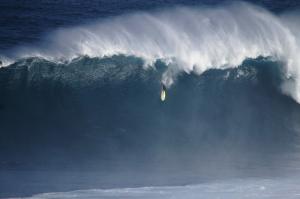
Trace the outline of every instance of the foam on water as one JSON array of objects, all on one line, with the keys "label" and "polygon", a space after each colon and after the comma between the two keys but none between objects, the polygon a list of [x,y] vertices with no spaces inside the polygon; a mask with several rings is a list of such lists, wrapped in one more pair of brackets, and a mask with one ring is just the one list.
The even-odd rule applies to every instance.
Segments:
[{"label": "foam on water", "polygon": [[208,199],[206,198],[215,199],[239,199],[248,198],[246,199],[268,198],[272,199],[277,198],[295,199],[300,197],[300,192],[299,181],[295,178],[262,179],[255,179],[240,179],[207,183],[196,185],[178,186],[156,187],[127,188],[113,189],[103,189],[81,190],[68,192],[50,193],[40,194],[27,198],[30,199],[47,199],[80,198],[84,199],[95,198],[140,198],[163,199]]}]

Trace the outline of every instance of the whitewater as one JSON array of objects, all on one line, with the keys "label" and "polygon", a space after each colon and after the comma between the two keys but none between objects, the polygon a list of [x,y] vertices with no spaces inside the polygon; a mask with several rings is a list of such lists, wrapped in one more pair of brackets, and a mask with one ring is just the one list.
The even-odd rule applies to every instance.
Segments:
[{"label": "whitewater", "polygon": [[56,62],[69,62],[76,58],[83,56],[93,57],[110,57],[114,55],[122,55],[138,57],[144,60],[144,68],[153,68],[156,61],[162,61],[167,64],[167,69],[162,76],[162,82],[169,87],[173,84],[179,74],[183,72],[188,73],[201,74],[210,69],[225,69],[239,66],[247,59],[254,59],[260,57],[266,57],[283,63],[282,74],[284,80],[281,86],[283,93],[291,96],[300,104],[300,59],[298,55],[300,43],[299,36],[299,25],[297,21],[299,17],[295,14],[285,14],[278,16],[271,13],[265,9],[246,3],[241,2],[212,7],[177,7],[149,12],[139,12],[111,18],[75,27],[62,28],[48,34],[41,42],[30,45],[17,47],[0,56],[1,62],[6,66],[18,60],[30,57],[37,57]]},{"label": "whitewater", "polygon": [[279,198],[296,199],[300,197],[300,190],[298,186],[299,180],[295,178],[273,179],[259,179],[252,178],[248,179],[241,179],[229,180],[225,182],[221,181],[200,184],[198,185],[173,186],[151,187],[126,188],[106,189],[101,189],[79,190],[68,192],[59,192],[38,194],[31,197],[25,197],[28,199],[49,199],[76,198],[80,199],[105,198],[109,199],[120,198],[140,198],[163,199],[240,199],[244,198],[251,199],[256,199],[261,198],[270,199]]}]

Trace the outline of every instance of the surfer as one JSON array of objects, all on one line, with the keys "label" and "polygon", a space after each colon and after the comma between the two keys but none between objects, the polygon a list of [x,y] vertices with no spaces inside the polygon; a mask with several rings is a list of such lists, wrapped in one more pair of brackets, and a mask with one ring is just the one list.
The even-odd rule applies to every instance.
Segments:
[{"label": "surfer", "polygon": [[161,95],[160,98],[161,96],[161,101],[165,101],[166,97],[166,86],[162,83],[161,82],[162,87],[161,88]]}]

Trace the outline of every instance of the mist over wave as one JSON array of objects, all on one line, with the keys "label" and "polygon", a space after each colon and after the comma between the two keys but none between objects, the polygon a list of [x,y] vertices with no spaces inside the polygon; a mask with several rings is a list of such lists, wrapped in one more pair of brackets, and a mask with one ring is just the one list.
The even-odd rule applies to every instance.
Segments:
[{"label": "mist over wave", "polygon": [[162,76],[162,81],[169,87],[181,72],[201,74],[206,70],[214,68],[222,69],[239,66],[247,58],[268,57],[284,62],[282,70],[286,80],[282,84],[283,92],[293,97],[296,101],[300,103],[300,61],[298,57],[299,47],[299,41],[296,21],[298,17],[290,14],[288,22],[284,17],[276,16],[264,9],[247,3],[235,3],[212,8],[208,7],[191,8],[187,7],[180,7],[152,12],[142,12],[111,18],[90,24],[71,28],[63,28],[49,34],[42,43],[30,46],[20,47],[11,51],[1,59],[5,63],[17,59],[29,57],[40,57],[53,61],[71,60],[79,56],[103,57],[122,54],[142,58],[144,62],[144,67],[152,66],[158,60],[163,60],[169,67]]}]

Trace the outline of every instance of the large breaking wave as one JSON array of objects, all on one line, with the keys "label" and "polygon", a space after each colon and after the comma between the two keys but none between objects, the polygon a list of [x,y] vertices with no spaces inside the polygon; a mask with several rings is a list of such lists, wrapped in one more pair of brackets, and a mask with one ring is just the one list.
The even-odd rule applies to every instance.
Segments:
[{"label": "large breaking wave", "polygon": [[149,13],[141,12],[108,19],[86,25],[70,28],[63,28],[48,35],[43,42],[31,46],[19,47],[2,56],[2,60],[6,65],[17,59],[31,57],[40,57],[52,61],[69,61],[81,56],[98,57],[109,57],[115,55],[135,56],[143,59],[145,68],[153,66],[156,61],[160,60],[166,63],[168,68],[162,76],[162,81],[169,86],[173,83],[179,73],[183,72],[201,74],[206,70],[215,68],[222,69],[239,66],[246,58],[268,57],[283,62],[282,72],[285,79],[281,85],[283,92],[293,97],[296,101],[300,103],[300,74],[299,45],[297,16],[290,16],[289,21],[284,17],[277,16],[262,8],[245,3],[235,3],[212,8],[208,7],[191,8],[187,7],[179,7],[167,10],[162,10]]},{"label": "large breaking wave", "polygon": [[[300,108],[299,59],[297,55],[299,46],[297,15],[291,13],[277,16],[264,9],[245,3],[237,3],[216,7],[180,7],[147,13],[143,12],[111,18],[81,26],[61,29],[48,34],[42,42],[9,50],[1,56],[2,62],[9,67],[0,67],[0,187],[8,192],[0,192],[0,196],[10,192],[31,193],[105,187],[122,187],[193,184],[218,179],[251,176],[267,177],[284,175],[290,172],[294,175],[299,169],[299,156]],[[160,81],[168,85],[167,99],[163,104],[159,99]],[[102,196],[106,190],[98,190],[96,194]],[[89,191],[78,196],[89,197]],[[16,172],[26,170],[22,175]],[[36,186],[37,182],[46,187]],[[42,195],[37,197],[47,197],[52,195]],[[118,197],[123,195],[123,188]],[[30,184],[24,181],[29,178]],[[148,195],[156,194],[155,190]]]}]

